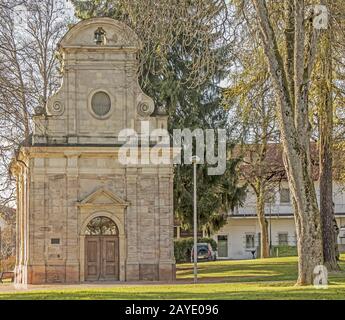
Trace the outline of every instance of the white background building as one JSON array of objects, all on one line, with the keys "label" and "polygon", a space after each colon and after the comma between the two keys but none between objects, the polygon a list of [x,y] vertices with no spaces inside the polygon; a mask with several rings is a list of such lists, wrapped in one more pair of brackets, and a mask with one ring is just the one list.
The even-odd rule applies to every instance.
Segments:
[{"label": "white background building", "polygon": [[[260,228],[256,212],[256,198],[254,193],[249,188],[244,206],[229,213],[227,224],[218,231],[213,237],[218,242],[218,259],[252,259],[255,250],[255,257],[256,257],[260,241]],[[267,203],[265,210],[268,223],[268,232],[271,237],[271,243],[273,247],[280,245],[296,246],[296,233],[292,206],[287,182],[281,184],[280,189],[274,190],[275,197],[271,204]],[[345,186],[335,183],[333,188],[336,219],[340,230],[338,241],[340,245],[340,250],[344,252],[345,244]],[[319,199],[319,190],[318,181],[315,184]]]}]

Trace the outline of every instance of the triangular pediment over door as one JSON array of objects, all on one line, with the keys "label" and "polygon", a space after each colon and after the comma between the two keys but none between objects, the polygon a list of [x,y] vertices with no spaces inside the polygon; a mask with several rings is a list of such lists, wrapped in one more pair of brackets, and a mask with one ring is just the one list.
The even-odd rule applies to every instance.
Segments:
[{"label": "triangular pediment over door", "polygon": [[116,194],[109,190],[104,188],[100,188],[86,197],[86,198],[79,202],[79,206],[120,206],[125,207],[129,205],[129,203]]}]

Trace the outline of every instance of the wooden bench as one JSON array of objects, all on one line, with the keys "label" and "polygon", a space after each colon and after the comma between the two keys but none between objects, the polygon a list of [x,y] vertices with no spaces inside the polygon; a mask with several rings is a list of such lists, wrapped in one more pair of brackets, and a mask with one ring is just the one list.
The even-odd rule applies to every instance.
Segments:
[{"label": "wooden bench", "polygon": [[6,279],[11,279],[11,282],[15,281],[14,280],[14,272],[10,271],[3,271],[5,272],[0,272],[0,283],[3,283],[3,280]]}]

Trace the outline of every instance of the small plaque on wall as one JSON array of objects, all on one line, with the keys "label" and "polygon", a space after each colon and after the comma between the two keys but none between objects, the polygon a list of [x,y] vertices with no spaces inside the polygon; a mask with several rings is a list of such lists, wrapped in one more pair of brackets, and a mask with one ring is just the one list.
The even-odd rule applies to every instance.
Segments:
[{"label": "small plaque on wall", "polygon": [[51,240],[51,244],[55,244],[56,245],[60,244],[60,239],[58,238],[52,238]]}]

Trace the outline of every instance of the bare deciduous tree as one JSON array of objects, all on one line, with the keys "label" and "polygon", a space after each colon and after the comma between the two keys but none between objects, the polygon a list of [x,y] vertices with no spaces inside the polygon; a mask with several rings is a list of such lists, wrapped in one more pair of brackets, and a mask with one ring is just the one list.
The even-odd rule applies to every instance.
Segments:
[{"label": "bare deciduous tree", "polygon": [[[311,137],[311,128],[308,111],[309,110],[308,99],[310,85],[317,47],[318,32],[313,25],[313,13],[306,17],[306,4],[304,0],[287,0],[288,12],[286,20],[286,32],[292,35],[285,38],[285,46],[289,54],[285,55],[285,59],[280,49],[278,39],[278,32],[272,25],[269,6],[265,0],[253,0],[254,7],[260,29],[260,35],[267,59],[277,98],[278,110],[277,110],[284,153],[284,161],[295,208],[295,217],[297,236],[297,244],[299,256],[299,272],[297,284],[304,285],[312,283],[314,268],[323,263],[323,255],[321,225],[321,221],[314,184],[311,172],[310,141]],[[293,76],[294,82],[287,80]],[[289,74],[289,70],[294,74]]]},{"label": "bare deciduous tree", "polygon": [[344,2],[340,0],[325,0],[321,2],[328,7],[329,15],[329,19],[328,28],[322,31],[320,41],[320,51],[318,55],[318,61],[315,78],[314,99],[318,109],[319,130],[320,172],[320,210],[322,222],[322,226],[324,262],[328,270],[339,271],[337,260],[339,254],[337,240],[339,229],[334,214],[333,191],[333,151],[334,117],[335,101],[341,106],[341,96],[344,100],[344,92],[340,86],[344,84],[340,76],[343,72],[340,61],[344,58],[344,35],[342,26],[344,18],[342,17],[345,13],[345,9]]},{"label": "bare deciduous tree", "polygon": [[260,258],[266,258],[270,257],[269,246],[268,223],[265,214],[265,204],[269,191],[279,186],[280,181],[285,175],[285,170],[281,161],[281,152],[279,144],[279,134],[276,122],[276,106],[272,86],[262,52],[253,39],[250,51],[248,45],[246,44],[247,51],[243,50],[241,54],[237,55],[238,59],[238,66],[241,71],[233,74],[230,78],[231,85],[223,91],[226,104],[230,106],[231,122],[236,130],[239,144],[235,149],[237,155],[241,155],[243,159],[241,166],[240,174],[243,180],[250,186],[254,193],[256,198],[256,211],[260,228]]},{"label": "bare deciduous tree", "polygon": [[216,0],[212,1],[206,0],[185,1],[157,0],[139,0],[135,1],[129,0],[107,1],[86,1],[72,0],[77,7],[77,13],[82,19],[106,14],[124,22],[135,31],[143,43],[143,47],[140,53],[140,66],[139,70],[144,86],[146,85],[150,75],[168,75],[171,68],[168,58],[172,50],[179,50],[178,55],[190,61],[190,71],[189,76],[180,84],[187,87],[196,87],[213,76],[222,58],[218,56],[214,48],[215,42],[220,41],[219,45],[226,43],[231,43],[230,22],[228,14],[228,5],[226,0]]},{"label": "bare deciduous tree", "polygon": [[49,0],[41,2],[30,0],[22,1],[7,1],[0,8],[0,158],[0,170],[1,174],[0,183],[0,203],[4,205],[12,202],[15,197],[14,186],[8,173],[8,167],[14,151],[21,144],[27,143],[30,138],[32,123],[32,118],[35,108],[44,105],[48,97],[58,88],[60,75],[58,70],[59,64],[55,52],[57,41],[65,34],[69,14],[66,9],[64,0]]},{"label": "bare deciduous tree", "polygon": [[[332,125],[333,111],[332,100],[336,101],[335,105],[341,116],[344,97],[344,79],[343,30],[344,2],[335,0],[322,1],[321,4],[326,5],[331,23],[325,31],[314,28],[315,17],[318,13],[313,1],[303,1],[297,4],[294,0],[274,1],[240,1],[232,2],[242,14],[239,19],[248,30],[243,37],[255,41],[260,34],[265,53],[270,66],[271,79],[274,80],[276,94],[280,106],[278,112],[282,134],[286,142],[287,167],[291,166],[289,170],[298,173],[304,167],[304,173],[298,178],[290,173],[291,185],[299,194],[309,192],[309,198],[301,199],[312,208],[311,213],[305,213],[306,219],[297,214],[297,218],[302,224],[298,229],[307,232],[311,232],[318,237],[320,227],[303,229],[303,224],[316,222],[317,227],[321,223],[323,254],[323,261],[331,271],[339,269],[335,260],[337,244],[336,227],[333,209],[332,192]],[[312,180],[301,182],[310,173],[310,156],[309,145],[311,137],[316,137],[320,129],[320,208],[322,220],[318,218],[317,208],[313,189],[308,187]],[[313,128],[308,118],[313,107],[318,121]],[[342,139],[342,118],[337,116],[337,137]],[[312,266],[309,270],[309,277],[306,283],[310,283],[312,276]],[[299,268],[308,268],[301,260]],[[300,254],[300,259],[305,260],[304,250]],[[295,202],[297,210],[304,207]],[[299,283],[303,284],[305,277],[301,276]],[[300,156],[300,164],[296,165],[295,161]],[[299,249],[303,246],[304,240],[300,240]],[[244,49],[249,47],[246,41]],[[336,78],[331,80],[335,74]]]}]

